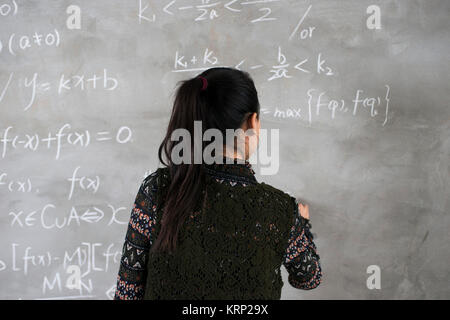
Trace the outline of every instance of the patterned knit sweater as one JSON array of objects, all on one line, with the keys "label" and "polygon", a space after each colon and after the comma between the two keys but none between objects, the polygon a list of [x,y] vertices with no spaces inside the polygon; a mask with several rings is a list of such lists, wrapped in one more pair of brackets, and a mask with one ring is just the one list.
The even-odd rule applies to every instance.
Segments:
[{"label": "patterned knit sweater", "polygon": [[170,182],[167,168],[160,168],[148,176],[142,181],[133,205],[123,247],[114,300],[165,299],[280,299],[282,284],[280,266],[284,265],[288,273],[288,282],[293,287],[306,290],[316,288],[321,283],[322,273],[316,246],[313,241],[310,221],[299,214],[297,202],[285,193],[266,184],[257,182],[250,163],[230,163],[205,165],[206,185],[203,199],[208,198],[206,208],[193,212],[180,232],[176,254],[156,254],[148,252],[159,231],[162,202],[165,190]]}]

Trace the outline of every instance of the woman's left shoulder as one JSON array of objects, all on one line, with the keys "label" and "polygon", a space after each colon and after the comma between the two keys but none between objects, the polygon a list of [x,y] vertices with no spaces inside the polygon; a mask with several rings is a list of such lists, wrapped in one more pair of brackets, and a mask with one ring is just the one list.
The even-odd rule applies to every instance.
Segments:
[{"label": "woman's left shoulder", "polygon": [[168,178],[169,171],[168,173],[168,168],[164,167],[160,167],[155,170],[148,175],[144,178],[141,184],[141,188],[144,194],[148,196],[152,196],[161,185],[161,183],[167,176]]}]

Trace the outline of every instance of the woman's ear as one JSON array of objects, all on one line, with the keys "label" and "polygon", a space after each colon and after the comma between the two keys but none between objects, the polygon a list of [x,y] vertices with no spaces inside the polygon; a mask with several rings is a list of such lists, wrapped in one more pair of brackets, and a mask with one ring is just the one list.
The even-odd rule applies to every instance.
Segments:
[{"label": "woman's ear", "polygon": [[247,129],[253,129],[256,131],[254,132],[259,132],[260,127],[260,123],[258,118],[258,114],[257,113],[253,113],[251,114],[250,114],[247,120]]},{"label": "woman's ear", "polygon": [[246,131],[246,139],[245,137],[246,146],[245,155],[246,159],[249,159],[250,155],[256,150],[259,142],[260,125],[260,121],[257,113],[251,113],[248,117],[246,122],[246,126],[247,126],[246,130],[250,130],[251,131]]}]

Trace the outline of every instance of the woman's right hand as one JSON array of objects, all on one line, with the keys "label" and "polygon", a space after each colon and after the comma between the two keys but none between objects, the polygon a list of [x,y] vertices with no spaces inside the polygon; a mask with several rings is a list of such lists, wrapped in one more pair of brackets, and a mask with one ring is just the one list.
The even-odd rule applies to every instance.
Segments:
[{"label": "woman's right hand", "polygon": [[306,205],[301,204],[303,203],[298,203],[298,208],[300,213],[302,217],[309,220],[309,207],[306,203]]}]

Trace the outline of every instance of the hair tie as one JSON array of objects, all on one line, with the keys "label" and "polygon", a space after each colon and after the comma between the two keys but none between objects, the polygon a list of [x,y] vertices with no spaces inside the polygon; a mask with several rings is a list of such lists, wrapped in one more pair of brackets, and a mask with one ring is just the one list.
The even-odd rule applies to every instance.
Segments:
[{"label": "hair tie", "polygon": [[203,91],[206,90],[206,89],[208,85],[207,79],[206,78],[202,76],[198,76],[198,79],[199,77],[202,81],[202,86],[201,90]]}]

